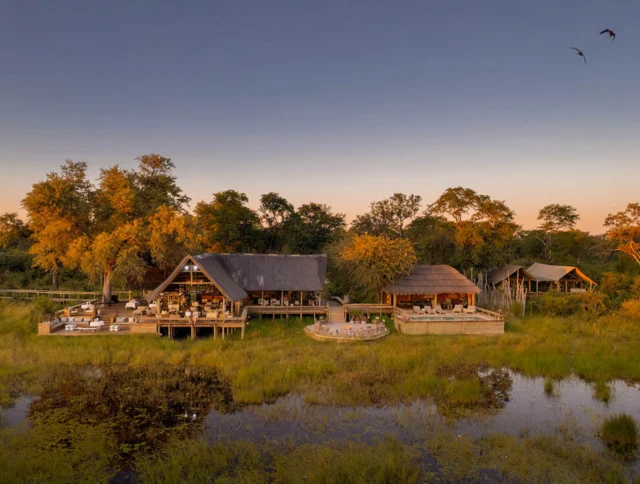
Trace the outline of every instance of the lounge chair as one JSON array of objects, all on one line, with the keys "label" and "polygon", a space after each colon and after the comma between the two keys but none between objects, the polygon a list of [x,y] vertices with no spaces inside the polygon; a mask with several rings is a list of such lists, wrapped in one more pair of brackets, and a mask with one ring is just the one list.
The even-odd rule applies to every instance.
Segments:
[{"label": "lounge chair", "polygon": [[459,313],[462,314],[463,312],[463,308],[462,304],[456,304],[454,307],[452,312],[455,314],[455,313]]},{"label": "lounge chair", "polygon": [[437,305],[435,308],[435,313],[438,314],[445,314],[445,312],[442,308],[441,305]]},{"label": "lounge chair", "polygon": [[419,306],[413,306],[413,311],[417,314],[425,314],[425,310],[420,308]]},{"label": "lounge chair", "polygon": [[426,306],[425,306],[424,310],[425,314],[436,314],[436,311],[430,307]]},{"label": "lounge chair", "polygon": [[477,308],[475,307],[477,306],[470,306],[467,308],[463,309],[463,312],[467,314],[475,314]]}]

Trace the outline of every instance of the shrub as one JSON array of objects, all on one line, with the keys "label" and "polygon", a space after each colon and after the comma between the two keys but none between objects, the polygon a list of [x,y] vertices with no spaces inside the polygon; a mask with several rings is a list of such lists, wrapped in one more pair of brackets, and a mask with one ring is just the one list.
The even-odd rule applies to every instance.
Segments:
[{"label": "shrub", "polygon": [[611,307],[619,307],[622,302],[629,297],[629,293],[632,280],[630,276],[622,273],[606,272],[601,279],[599,286],[600,292],[606,296]]},{"label": "shrub", "polygon": [[622,303],[622,313],[627,316],[633,319],[640,320],[640,299],[632,299]]},{"label": "shrub", "polygon": [[55,314],[55,312],[61,308],[60,304],[45,296],[42,296],[35,300],[31,306],[31,310],[33,317],[37,320],[43,320],[52,318]]},{"label": "shrub", "polygon": [[530,300],[530,305],[533,312],[550,316],[569,316],[580,313],[587,314],[601,314],[606,308],[603,295],[600,293],[570,293],[548,292]]},{"label": "shrub", "polygon": [[619,414],[606,419],[601,428],[601,438],[606,445],[619,453],[626,455],[633,455],[637,446],[638,434],[638,426],[633,417],[627,414]]}]

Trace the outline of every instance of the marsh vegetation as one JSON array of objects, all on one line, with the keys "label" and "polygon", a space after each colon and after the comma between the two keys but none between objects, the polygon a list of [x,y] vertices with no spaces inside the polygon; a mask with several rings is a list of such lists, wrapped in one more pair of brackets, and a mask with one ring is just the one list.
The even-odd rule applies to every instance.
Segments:
[{"label": "marsh vegetation", "polygon": [[[605,432],[593,426],[592,417],[576,418],[576,412],[586,406],[604,419],[625,411],[638,420],[637,396],[640,367],[638,320],[620,313],[585,318],[536,317],[509,321],[505,336],[476,338],[462,336],[412,337],[394,333],[376,344],[335,345],[319,343],[304,336],[302,329],[309,322],[296,319],[250,322],[245,339],[181,341],[142,335],[138,337],[37,337],[34,330],[40,309],[21,304],[0,305],[0,405],[6,410],[28,395],[26,423],[0,429],[0,481],[13,482],[15,476],[33,475],[35,481],[105,481],[114,478],[147,482],[203,481],[205,477],[252,482],[333,482],[421,482],[436,477],[452,480],[465,476],[495,480],[625,482],[638,472],[637,462],[598,442]],[[538,398],[535,409],[552,402],[543,415],[531,415],[531,398]],[[554,400],[545,396],[545,379],[553,382]]]}]

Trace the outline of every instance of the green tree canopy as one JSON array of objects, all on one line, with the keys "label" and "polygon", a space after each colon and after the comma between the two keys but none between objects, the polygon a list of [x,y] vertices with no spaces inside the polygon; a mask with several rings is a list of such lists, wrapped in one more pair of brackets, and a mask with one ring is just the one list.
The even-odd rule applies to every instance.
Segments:
[{"label": "green tree canopy", "polygon": [[318,253],[324,251],[327,246],[338,238],[343,235],[345,228],[345,215],[340,213],[334,214],[329,206],[312,202],[310,203],[301,205],[297,212],[294,214],[292,227],[294,242],[294,251],[298,253],[307,254]]},{"label": "green tree canopy", "polygon": [[6,213],[0,216],[0,247],[7,249],[11,248],[21,250],[27,250],[29,246],[29,238],[32,233],[28,226],[24,221],[20,219],[17,213],[13,212],[14,213]]},{"label": "green tree canopy", "polygon": [[371,203],[369,212],[362,215],[358,215],[352,223],[352,230],[358,234],[385,235],[392,237],[403,237],[406,222],[415,216],[420,209],[421,197],[417,195],[406,195],[396,192],[393,196],[387,199]]},{"label": "green tree canopy", "polygon": [[549,233],[555,233],[564,230],[573,230],[580,217],[575,208],[569,205],[551,204],[542,208],[539,213],[538,218],[541,222],[540,230]]},{"label": "green tree canopy", "polygon": [[290,234],[287,234],[290,228],[290,223],[295,214],[295,208],[289,201],[274,192],[270,192],[261,196],[259,211],[263,226],[263,230],[265,242],[265,249],[269,252],[282,252],[290,242]]},{"label": "green tree canopy", "polygon": [[199,202],[194,209],[197,219],[197,225],[203,230],[205,250],[215,252],[255,252],[260,245],[260,227],[258,214],[246,206],[249,198],[244,194],[231,189],[223,192],[214,193],[212,202]]}]

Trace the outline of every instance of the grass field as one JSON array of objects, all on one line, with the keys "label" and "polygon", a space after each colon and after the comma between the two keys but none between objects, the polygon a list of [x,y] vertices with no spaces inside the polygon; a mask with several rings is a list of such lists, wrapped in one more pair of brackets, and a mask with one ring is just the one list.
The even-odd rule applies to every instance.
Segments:
[{"label": "grass field", "polygon": [[[236,335],[226,340],[171,340],[151,335],[76,337],[36,336],[37,316],[31,305],[0,304],[0,406],[8,406],[19,392],[46,393],[48,376],[54,369],[93,366],[129,368],[124,374],[145,379],[143,393],[152,395],[159,386],[155,379],[162,378],[169,387],[178,389],[175,398],[190,395],[164,377],[154,376],[150,368],[211,368],[230,389],[234,404],[270,402],[290,392],[301,394],[308,405],[379,405],[425,398],[434,400],[442,412],[480,410],[491,405],[495,398],[475,370],[481,366],[508,367],[529,376],[546,377],[552,393],[554,380],[573,374],[594,382],[599,400],[608,400],[607,379],[640,380],[640,322],[616,313],[588,319],[538,317],[509,321],[504,336],[405,336],[393,331],[388,337],[373,343],[336,344],[319,342],[306,337],[301,329],[309,322],[296,319],[251,321],[243,342]],[[206,444],[196,437],[163,440],[152,425],[146,433],[160,439],[156,447],[147,442],[140,449],[123,444],[121,419],[99,421],[54,405],[60,398],[49,391],[54,407],[30,417],[33,426],[25,433],[0,428],[0,482],[46,482],[88,481],[105,483],[123,468],[134,473],[141,482],[327,482],[423,482],[431,479],[454,480],[463,477],[483,480],[499,478],[527,482],[628,482],[633,479],[615,455],[593,449],[567,432],[544,436],[521,436],[489,435],[475,440],[448,434],[447,430],[427,436],[421,446],[411,446],[390,440],[368,445],[358,443],[289,445],[285,442],[242,442]],[[135,385],[115,383],[111,388],[122,389],[112,400],[124,402],[118,418],[126,420],[128,409],[148,404]],[[87,391],[69,387],[64,398],[83,407],[95,391],[95,402],[105,401],[105,389],[88,387]],[[434,469],[425,463],[424,454],[438,461]],[[162,394],[154,394],[158,402],[164,401]]]},{"label": "grass field", "polygon": [[35,335],[35,320],[29,306],[6,304],[0,307],[0,381],[17,374],[28,376],[59,365],[190,365],[216,368],[231,384],[235,400],[240,403],[261,403],[291,392],[301,393],[308,403],[329,404],[373,404],[406,401],[421,397],[467,402],[482,401],[482,389],[471,380],[465,381],[464,375],[451,379],[457,368],[481,365],[510,368],[526,375],[557,379],[573,374],[590,381],[601,382],[613,379],[640,381],[640,322],[615,314],[588,319],[535,317],[508,322],[503,336],[406,336],[393,331],[388,337],[373,343],[337,344],[319,342],[306,337],[301,329],[309,322],[297,319],[253,321],[249,324],[244,342],[233,336],[225,341],[209,339],[191,340],[171,340],[151,335],[84,337],[67,338]]}]

